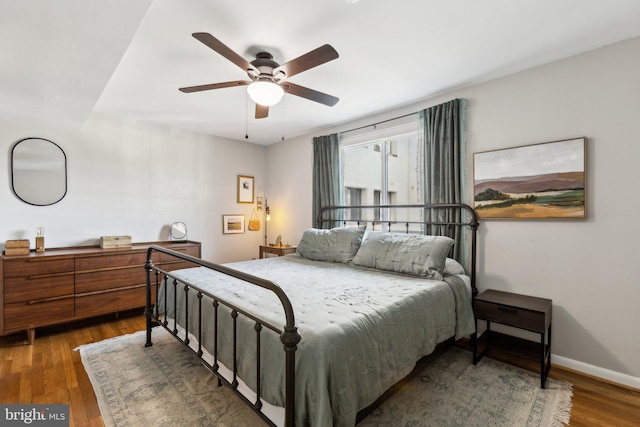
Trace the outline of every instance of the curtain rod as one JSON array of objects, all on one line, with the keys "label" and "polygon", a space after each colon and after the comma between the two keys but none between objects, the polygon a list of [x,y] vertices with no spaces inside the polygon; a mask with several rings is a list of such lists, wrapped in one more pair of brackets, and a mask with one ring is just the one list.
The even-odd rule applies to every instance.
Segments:
[{"label": "curtain rod", "polygon": [[344,131],[338,133],[342,134],[351,132],[368,128],[369,127],[374,127],[378,125],[382,124],[396,120],[414,115],[419,114],[419,112],[412,112],[414,113],[409,113],[404,115],[389,119],[381,121],[371,124],[362,126]]}]

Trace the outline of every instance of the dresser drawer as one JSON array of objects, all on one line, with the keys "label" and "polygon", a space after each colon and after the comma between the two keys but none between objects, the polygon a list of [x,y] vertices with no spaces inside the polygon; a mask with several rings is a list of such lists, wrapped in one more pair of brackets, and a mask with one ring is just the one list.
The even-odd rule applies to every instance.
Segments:
[{"label": "dresser drawer", "polygon": [[95,270],[112,268],[126,266],[144,266],[146,259],[146,252],[127,252],[129,253],[83,257],[77,257],[75,261],[75,268],[76,272],[80,272],[90,270]]},{"label": "dresser drawer", "polygon": [[[159,267],[166,271],[171,271],[186,268],[197,267],[197,265],[187,261],[177,258],[172,255],[160,252],[159,263]],[[188,255],[196,257],[200,256],[200,246],[185,246],[183,247],[174,247],[168,248],[175,251]]]},{"label": "dresser drawer", "polygon": [[75,282],[75,290],[78,294],[128,286],[146,284],[146,272],[143,266],[135,266],[133,267],[121,268],[109,270],[86,272],[80,272],[76,273]]},{"label": "dresser drawer", "polygon": [[[115,312],[136,308],[140,308],[146,306],[146,286],[141,286],[130,289],[126,289],[114,291],[109,291],[101,293],[88,295],[76,295],[75,313],[76,317],[86,317]],[[152,291],[152,302],[155,303],[155,299]]]},{"label": "dresser drawer", "polygon": [[74,260],[72,257],[66,258],[47,258],[34,256],[8,260],[5,258],[3,265],[5,278],[20,277],[37,277],[42,275],[46,275],[74,271]]},{"label": "dresser drawer", "polygon": [[5,303],[11,303],[31,301],[40,299],[74,294],[74,277],[72,272],[61,273],[47,277],[40,276],[34,277],[19,277],[6,279],[4,283],[4,299]]},{"label": "dresser drawer", "polygon": [[[195,246],[186,246],[188,247],[171,248],[167,248],[178,252],[196,257],[200,257],[200,252],[199,247]],[[159,254],[159,262],[162,263],[177,261],[178,259],[172,255],[161,252]]]},{"label": "dresser drawer", "polygon": [[198,265],[187,261],[173,261],[171,262],[162,263],[159,267],[166,271],[170,271],[188,268],[197,267],[198,267]]},{"label": "dresser drawer", "polygon": [[474,312],[476,318],[492,321],[536,332],[544,332],[546,328],[545,325],[545,313],[540,311],[535,311],[489,302],[475,300],[473,304]]},{"label": "dresser drawer", "polygon": [[5,331],[28,329],[33,326],[37,326],[46,325],[73,318],[74,314],[74,298],[72,294],[70,297],[57,300],[29,304],[24,302],[19,303],[5,304],[4,311],[4,325]]}]

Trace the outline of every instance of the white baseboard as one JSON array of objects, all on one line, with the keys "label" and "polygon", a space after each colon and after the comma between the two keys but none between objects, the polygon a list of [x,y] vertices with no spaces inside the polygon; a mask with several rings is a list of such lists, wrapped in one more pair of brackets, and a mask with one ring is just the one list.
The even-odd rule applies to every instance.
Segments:
[{"label": "white baseboard", "polygon": [[640,378],[588,364],[583,362],[561,356],[556,355],[552,353],[551,360],[552,365],[556,365],[564,367],[612,382],[640,390]]}]

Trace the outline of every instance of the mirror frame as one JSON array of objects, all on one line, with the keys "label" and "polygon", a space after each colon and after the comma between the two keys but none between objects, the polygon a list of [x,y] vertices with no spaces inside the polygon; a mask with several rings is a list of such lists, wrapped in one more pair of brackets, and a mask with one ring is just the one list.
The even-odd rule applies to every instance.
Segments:
[{"label": "mirror frame", "polygon": [[[15,196],[20,200],[28,204],[35,206],[48,206],[59,202],[66,196],[68,188],[67,165],[67,156],[63,149],[57,144],[52,141],[43,138],[35,137],[27,137],[29,138],[24,138],[18,141],[12,146],[10,159],[11,163],[11,189]],[[20,146],[20,144],[35,140],[42,141],[50,144],[62,154],[63,164],[62,162],[64,178],[63,179],[64,189],[59,198],[55,199],[48,200],[44,203],[32,200],[24,194],[20,194],[16,189],[15,183],[16,179],[16,162],[14,158],[16,153],[15,152],[16,148]]]},{"label": "mirror frame", "polygon": [[[170,239],[179,241],[182,240],[186,240],[187,238],[187,227],[185,223],[183,222],[175,222],[171,224],[169,229],[170,233]],[[181,232],[181,234],[177,234],[177,232]]]}]

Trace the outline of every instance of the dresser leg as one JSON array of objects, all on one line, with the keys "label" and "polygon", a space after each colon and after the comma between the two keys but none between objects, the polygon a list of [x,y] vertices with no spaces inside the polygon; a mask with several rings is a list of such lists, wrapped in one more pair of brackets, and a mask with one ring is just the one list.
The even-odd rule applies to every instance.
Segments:
[{"label": "dresser leg", "polygon": [[27,329],[27,335],[28,343],[29,345],[33,345],[35,340],[35,327],[31,326],[31,327]]}]

